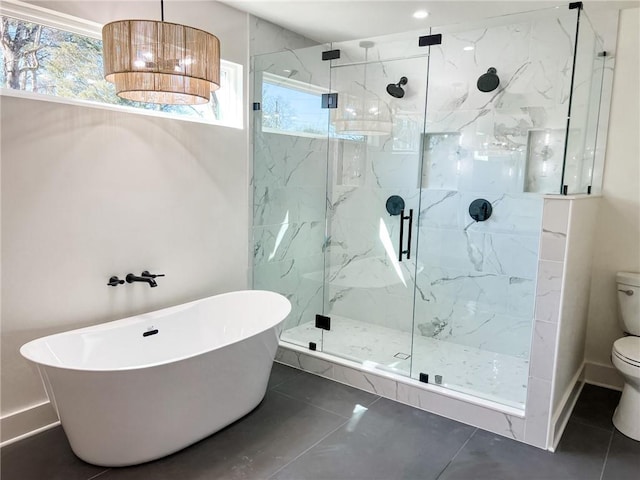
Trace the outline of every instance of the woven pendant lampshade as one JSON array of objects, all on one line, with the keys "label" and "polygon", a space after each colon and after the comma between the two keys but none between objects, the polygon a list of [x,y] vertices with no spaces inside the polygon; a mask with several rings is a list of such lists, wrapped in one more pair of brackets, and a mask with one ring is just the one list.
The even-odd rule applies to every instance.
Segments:
[{"label": "woven pendant lampshade", "polygon": [[217,37],[205,31],[182,25],[162,21],[140,20],[122,20],[106,24],[102,31],[105,79],[115,84],[117,96],[134,101],[153,103],[193,105],[209,103],[211,92],[220,87],[220,45]]}]

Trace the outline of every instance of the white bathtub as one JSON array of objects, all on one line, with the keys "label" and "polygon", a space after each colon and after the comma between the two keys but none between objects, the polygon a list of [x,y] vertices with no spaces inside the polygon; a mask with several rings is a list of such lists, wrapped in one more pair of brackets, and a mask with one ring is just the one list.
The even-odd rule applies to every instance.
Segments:
[{"label": "white bathtub", "polygon": [[215,296],[178,306],[95,326],[44,337],[25,344],[20,350],[22,355],[37,364],[46,390],[76,455],[87,462],[103,466],[122,466],[142,463],[168,455],[210,435],[245,415],[257,406],[264,397],[283,321],[291,309],[290,301],[278,294],[265,291],[239,291]]}]

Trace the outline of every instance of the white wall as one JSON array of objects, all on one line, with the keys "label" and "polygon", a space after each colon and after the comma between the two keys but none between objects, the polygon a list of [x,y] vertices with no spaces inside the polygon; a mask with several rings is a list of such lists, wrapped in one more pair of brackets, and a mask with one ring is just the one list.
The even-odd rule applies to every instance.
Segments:
[{"label": "white wall", "polygon": [[[164,12],[165,22],[180,23],[207,31],[215,35],[220,39],[221,47],[221,57],[226,60],[243,64],[247,63],[248,37],[248,14],[244,13],[214,0],[169,0],[164,2]],[[95,0],[27,0],[28,3],[103,24],[120,19],[143,19],[160,20],[160,0],[113,0],[109,1]]]},{"label": "white wall", "polygon": [[[2,192],[2,417],[47,400],[35,368],[20,357],[17,350],[25,342],[44,335],[119,318],[223,292],[247,287],[248,250],[247,235],[249,201],[248,186],[247,131],[96,108],[3,96],[1,115]],[[243,64],[248,73],[248,15],[215,2],[182,2],[182,8],[170,19],[207,29],[220,37],[223,58]],[[102,22],[114,19],[131,5],[140,7],[131,15],[142,16],[150,3],[60,2],[60,11]],[[139,274],[144,269],[166,274],[153,289],[144,284],[109,287],[105,284],[111,275]],[[52,8],[59,2],[44,2],[44,6]]]},{"label": "white wall", "polygon": [[[618,322],[618,312],[615,273],[621,270],[640,272],[640,138],[638,134],[640,128],[640,70],[640,8],[621,10],[611,111],[600,213],[596,226],[586,352],[586,361],[611,367],[610,356],[612,343],[623,335]],[[606,383],[606,378],[590,377],[588,369],[587,380]],[[604,370],[604,376],[610,376],[613,372]],[[613,379],[610,384],[616,383]]]}]

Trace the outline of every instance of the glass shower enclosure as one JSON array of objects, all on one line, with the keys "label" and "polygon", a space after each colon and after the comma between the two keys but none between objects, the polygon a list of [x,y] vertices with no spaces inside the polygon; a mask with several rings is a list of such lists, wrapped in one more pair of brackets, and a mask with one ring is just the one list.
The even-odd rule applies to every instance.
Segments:
[{"label": "glass shower enclosure", "polygon": [[459,25],[256,56],[252,59],[254,76],[253,247],[253,288],[279,291],[294,304],[280,339],[285,343],[521,409],[525,403],[536,288],[538,248],[544,194],[589,193],[594,167],[604,57],[600,40],[582,10],[562,8],[485,20],[475,25]]}]

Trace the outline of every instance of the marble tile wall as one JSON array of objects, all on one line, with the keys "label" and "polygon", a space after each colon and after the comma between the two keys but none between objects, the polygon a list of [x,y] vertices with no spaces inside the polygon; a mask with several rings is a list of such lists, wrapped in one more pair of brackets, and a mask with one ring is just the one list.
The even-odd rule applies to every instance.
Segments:
[{"label": "marble tile wall", "polygon": [[[553,17],[514,20],[511,24],[450,32],[443,30],[443,44],[433,48],[429,68],[429,91],[427,101],[427,131],[456,135],[458,145],[442,144],[439,148],[449,151],[438,155],[437,149],[432,155],[436,164],[431,169],[441,170],[439,164],[453,154],[457,167],[447,175],[446,181],[430,179],[429,187],[444,183],[458,188],[497,192],[517,192],[560,193],[561,169],[556,164],[563,154],[572,66],[576,13],[566,10]],[[480,92],[476,87],[476,79],[491,67],[496,68],[501,87],[492,92]],[[557,130],[562,131],[560,145],[555,145],[553,134]],[[548,158],[544,165],[537,157],[545,153]],[[541,139],[529,137],[536,132]]]},{"label": "marble tile wall", "polygon": [[[252,280],[253,288],[276,291],[286,296],[292,303],[292,310],[284,326],[285,330],[314,320],[316,314],[323,312],[323,283],[325,228],[327,153],[326,136],[314,135],[304,132],[286,131],[274,132],[263,129],[264,108],[253,113],[253,166],[251,179],[252,191],[252,254],[253,263]],[[314,86],[318,102],[303,109],[309,123],[328,125],[328,112],[321,109],[319,88],[328,87],[329,71],[328,65],[320,61],[322,52],[326,48],[296,34],[258,18],[251,17],[251,33],[253,93],[251,102],[281,102],[281,106],[293,101],[284,93],[274,99],[263,98],[263,81],[266,74],[272,83],[289,87],[293,96],[304,85]],[[312,331],[308,341],[321,342],[321,332]]]},{"label": "marble tile wall", "polygon": [[[305,322],[313,321],[315,314],[322,311],[323,297],[322,271],[325,265],[322,247],[325,238],[324,221],[326,173],[326,140],[315,137],[263,132],[262,126],[262,111],[252,112],[251,135],[253,155],[251,174],[252,197],[251,256],[253,263],[251,278],[253,288],[276,291],[285,295],[292,303],[292,311],[286,322],[285,329],[294,327]],[[275,79],[299,81],[319,86],[328,85],[328,68],[316,61],[325,47],[295,33],[257,17],[250,16],[251,102],[263,103],[262,82],[264,71],[273,74]],[[321,342],[321,333],[313,331],[308,341]],[[312,115],[326,118],[327,114],[318,107]]]},{"label": "marble tile wall", "polygon": [[[365,85],[368,91],[383,91],[386,84],[408,75],[407,93],[404,99],[385,97],[389,107],[399,118],[391,137],[335,138],[329,150],[329,198],[327,219],[329,284],[325,296],[330,313],[411,331],[413,287],[418,286],[415,332],[493,351],[528,357],[536,272],[541,199],[524,194],[526,147],[531,129],[541,129],[553,124],[552,118],[565,118],[562,107],[567,100],[561,87],[567,79],[552,78],[548,90],[528,92],[534,79],[541,75],[542,62],[554,67],[565,65],[570,49],[551,49],[539,44],[530,49],[510,47],[509,55],[499,57],[504,73],[511,72],[506,88],[488,99],[475,89],[478,66],[484,60],[496,60],[495,43],[516,37],[515,46],[546,36],[565,36],[568,26],[560,22],[538,20],[515,26],[502,26],[445,36],[429,67],[434,93],[430,91],[426,160],[421,164],[420,135],[426,93],[426,58],[374,62],[366,70],[360,65],[348,66],[348,61],[362,61],[354,45],[332,45],[347,52],[332,71],[332,88],[349,91],[349,82]],[[313,198],[314,186],[306,186],[297,190],[282,186],[280,179],[289,179],[285,164],[288,160],[275,146],[261,149],[265,155],[285,159],[282,165],[265,164],[264,189],[257,189],[256,217],[304,218],[305,211],[321,212],[319,195]],[[413,208],[416,216],[412,246],[415,258],[399,264],[395,259],[399,250],[399,218],[387,215],[384,203],[391,194],[404,197],[407,210]],[[467,214],[468,205],[474,198],[487,198],[494,205],[494,216],[487,223],[475,224]],[[363,265],[381,266],[368,276],[376,276],[375,285],[363,281]],[[452,162],[452,149],[465,151],[460,173]],[[377,41],[375,48],[381,58],[393,56],[389,45]],[[470,57],[461,49],[474,37],[475,52]],[[465,82],[463,92],[447,87],[459,81]],[[527,122],[509,117],[510,113],[524,114]],[[270,204],[289,203],[287,212]],[[439,132],[454,131],[447,142]],[[406,49],[407,41],[389,42]],[[400,132],[413,132],[399,142]],[[278,236],[274,229],[265,234],[272,237]]]},{"label": "marble tile wall", "polygon": [[554,413],[561,407],[573,385],[571,382],[582,367],[584,359],[591,278],[591,271],[595,229],[601,198],[582,196],[571,201],[570,220],[566,246],[564,284],[557,343],[558,347],[554,381],[554,390],[552,404]]},{"label": "marble tile wall", "polygon": [[[417,187],[419,167],[419,152],[393,152],[391,142],[376,143],[376,139],[362,140],[365,153],[360,185],[348,185],[343,180],[345,171],[339,169],[342,158],[334,156],[330,159],[330,182],[329,186],[327,259],[329,270],[327,298],[329,313],[410,332],[412,323],[412,302],[416,263],[414,259],[398,262],[400,215],[390,216],[385,207],[387,199],[394,194],[404,199],[407,216],[409,208],[418,211],[420,191]],[[352,140],[333,140],[345,144],[357,143]]]},{"label": "marble tile wall", "polygon": [[544,202],[540,248],[540,258],[538,262],[538,276],[535,301],[535,318],[532,338],[531,355],[526,406],[525,442],[543,448],[547,448],[551,406],[552,381],[555,367],[557,336],[561,302],[563,280],[565,268],[566,243],[568,231],[571,202],[563,198],[553,199],[546,198]]},{"label": "marble tile wall", "polygon": [[[542,200],[536,196],[524,194],[494,194],[428,190],[423,192],[418,243],[419,260],[425,267],[417,277],[415,333],[486,350],[528,358],[532,324]],[[476,198],[486,198],[493,205],[493,214],[486,222],[475,222],[468,214],[469,203]]]},{"label": "marble tile wall", "polygon": [[[329,303],[332,313],[406,331],[412,329],[413,287],[416,286],[415,333],[497,352],[528,357],[531,334],[542,205],[542,198],[525,194],[474,194],[453,191],[350,188],[342,190],[334,204],[329,247],[331,267],[336,273],[329,276]],[[376,219],[360,213],[366,204],[372,210],[383,211],[385,199],[391,194],[401,194],[409,208],[415,208],[415,225],[421,224],[414,232],[413,246],[415,258],[397,263],[399,218],[378,213]],[[486,198],[493,203],[494,214],[487,222],[475,223],[468,214],[468,204],[476,197]],[[367,264],[368,275],[380,280],[375,284],[361,282],[366,273],[355,274],[357,266]],[[419,193],[423,195],[419,213],[417,206]],[[390,253],[385,245],[393,246]]]},{"label": "marble tile wall", "polygon": [[[375,162],[381,153],[368,145],[363,184],[358,186],[340,184],[335,178],[342,172],[334,170],[329,211],[328,259],[330,266],[328,300],[331,313],[405,331],[412,330],[413,289],[416,284],[416,334],[438,338],[493,351],[528,357],[542,207],[542,198],[529,194],[503,194],[415,188],[420,167],[417,153],[388,154],[382,167],[389,173],[381,176]],[[387,215],[384,204],[390,195],[402,195],[407,209],[414,208],[413,259],[399,263],[396,259],[399,246],[399,217]],[[468,213],[469,202],[479,197],[487,198],[494,206],[493,217],[486,222],[476,224]],[[376,282],[362,282],[365,277],[376,277]]]},{"label": "marble tile wall", "polygon": [[525,442],[545,448],[552,440],[547,433],[555,431],[553,423],[566,402],[583,365],[586,334],[593,230],[600,198],[587,196],[563,197],[545,198],[544,204],[536,296],[535,317],[529,376],[529,386],[526,407]]},{"label": "marble tile wall", "polygon": [[[337,271],[357,260],[373,258],[386,264],[396,281],[372,291],[344,281],[329,286],[329,303],[333,313],[391,327],[409,329],[412,323],[398,320],[417,285],[414,333],[528,358],[533,314],[542,205],[541,197],[522,192],[559,191],[561,166],[549,167],[545,179],[538,173],[545,159],[526,161],[533,137],[542,149],[548,143],[561,157],[563,139],[546,140],[554,132],[565,128],[576,13],[567,12],[557,18],[539,18],[518,23],[443,34],[442,44],[431,48],[424,160],[420,165],[419,132],[413,149],[398,152],[390,140],[378,139],[365,143],[365,160],[359,167],[363,174],[359,184],[346,185],[335,178],[330,193],[330,263]],[[392,259],[398,250],[399,219],[385,215],[384,202],[390,194],[403,195],[407,209],[414,208],[417,218],[412,247],[417,261],[399,265]],[[407,88],[426,80],[420,58],[399,66],[383,59],[394,55],[374,41],[377,61],[366,80],[370,89],[410,71]],[[409,104],[391,103],[392,111],[403,110],[405,122],[419,124],[422,112],[417,106],[424,99],[419,92],[408,90]],[[475,79],[490,66],[498,68],[503,87],[493,93],[478,92]],[[468,216],[468,205],[474,198],[487,198],[495,209],[489,221],[477,224]],[[349,59],[361,60],[357,49],[348,45]],[[346,67],[339,67],[338,83],[346,82]],[[409,44],[394,37],[392,43],[402,50]]]},{"label": "marble tile wall", "polygon": [[285,330],[306,322],[313,321],[316,313],[321,313],[323,308],[323,282],[325,227],[326,139],[313,138],[263,132],[256,136],[257,149],[254,159],[253,188],[254,195],[253,210],[253,288],[273,290],[283,294],[292,302],[293,308],[284,326]]}]

